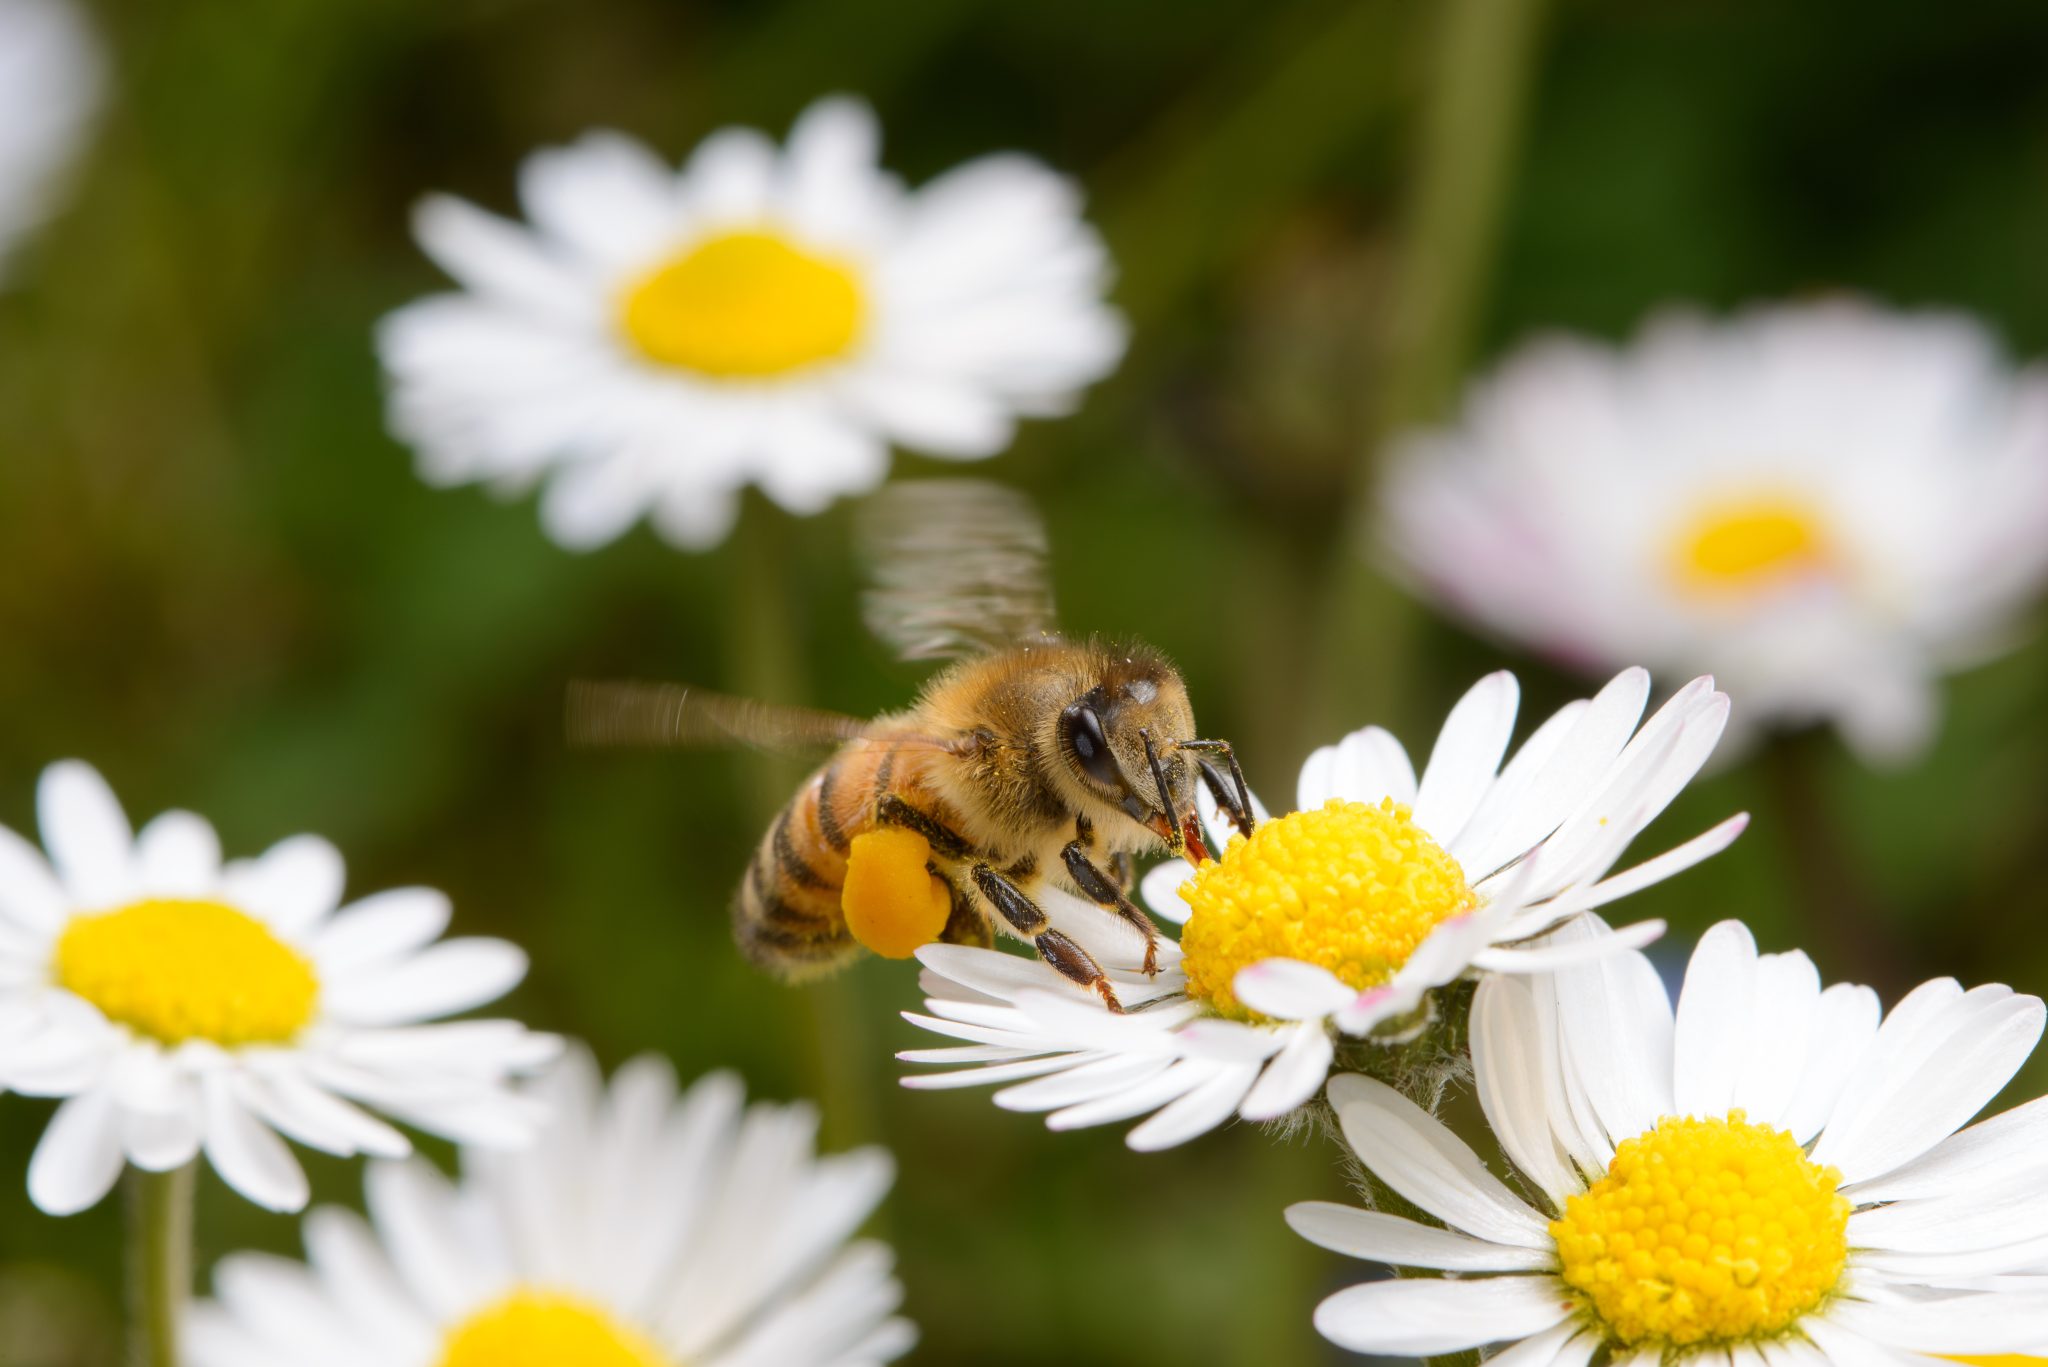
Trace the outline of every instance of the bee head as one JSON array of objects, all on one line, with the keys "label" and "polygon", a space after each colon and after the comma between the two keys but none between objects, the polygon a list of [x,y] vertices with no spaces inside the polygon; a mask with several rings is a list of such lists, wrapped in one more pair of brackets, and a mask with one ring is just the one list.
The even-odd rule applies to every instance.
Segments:
[{"label": "bee head", "polygon": [[1173,854],[1202,853],[1194,807],[1195,767],[1192,755],[1181,747],[1195,736],[1192,710],[1184,683],[1173,667],[1157,654],[1134,647],[1115,653],[1095,684],[1061,711],[1058,723],[1058,747],[1075,783],[1095,806],[1114,810],[1095,814],[1103,822],[1126,818],[1154,834]]}]

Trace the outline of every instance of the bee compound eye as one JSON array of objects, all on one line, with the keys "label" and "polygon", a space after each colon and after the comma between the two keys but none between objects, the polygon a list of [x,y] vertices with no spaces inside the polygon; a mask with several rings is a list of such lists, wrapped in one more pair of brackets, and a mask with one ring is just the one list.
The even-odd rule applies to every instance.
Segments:
[{"label": "bee compound eye", "polygon": [[1091,778],[1107,787],[1120,787],[1122,782],[1116,761],[1110,749],[1098,715],[1093,708],[1085,704],[1076,704],[1067,708],[1062,715],[1063,726],[1070,747],[1081,767]]}]

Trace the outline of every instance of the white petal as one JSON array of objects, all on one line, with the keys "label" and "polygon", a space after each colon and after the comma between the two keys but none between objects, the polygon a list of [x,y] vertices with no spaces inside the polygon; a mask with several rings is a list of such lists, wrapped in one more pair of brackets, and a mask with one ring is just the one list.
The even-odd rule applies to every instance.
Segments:
[{"label": "white petal", "polygon": [[1723,1117],[1731,1108],[1756,1003],[1757,950],[1748,928],[1738,921],[1723,921],[1704,933],[1690,961],[1677,1007],[1674,1037],[1674,1100],[1678,1114],[1699,1117]]},{"label": "white petal", "polygon": [[63,761],[46,767],[38,786],[39,825],[51,860],[74,905],[85,910],[104,910],[120,904],[135,894],[132,834],[127,818],[114,794],[97,771],[80,761]]},{"label": "white petal", "polygon": [[1623,750],[1648,698],[1650,683],[1647,671],[1634,668],[1622,671],[1599,692],[1558,745],[1555,754],[1529,786],[1527,802],[1510,818],[1504,818],[1492,838],[1460,856],[1469,878],[1480,880],[1523,854],[1554,832],[1604,779]]},{"label": "white petal", "polygon": [[233,1093],[230,1076],[216,1072],[204,1080],[205,1131],[203,1149],[209,1161],[229,1186],[257,1205],[273,1211],[291,1212],[303,1209],[310,1194],[306,1176],[282,1139],[260,1122]]},{"label": "white petal", "polygon": [[331,1018],[359,1025],[395,1025],[428,1020],[468,1010],[501,997],[523,978],[529,964],[525,953],[507,942],[482,938],[445,940],[393,967],[339,982],[322,995],[325,1010]]},{"label": "white petal", "polygon": [[1887,1021],[1844,1093],[1844,1100],[1813,1149],[1814,1162],[1837,1167],[1849,1183],[1875,1177],[1920,1156],[1961,1127],[2005,1086],[2038,1043],[2044,1024],[2043,1002],[1999,986],[1984,986],[1923,1012],[1911,1011],[1911,994]]},{"label": "white petal", "polygon": [[1412,815],[1415,823],[1448,849],[1471,818],[1499,769],[1509,741],[1519,703],[1519,686],[1511,672],[1499,671],[1480,680],[1455,704],[1441,730],[1419,784]]},{"label": "white petal", "polygon": [[1552,1109],[1562,1092],[1555,1059],[1556,1040],[1537,1006],[1535,989],[1527,983],[1500,976],[1488,976],[1477,987],[1470,1020],[1471,1052],[1477,1094],[1487,1122],[1511,1161],[1541,1189],[1558,1209],[1580,1186],[1568,1157],[1554,1139]]},{"label": "white petal", "polygon": [[1390,1356],[1431,1356],[1539,1334],[1563,1322],[1575,1309],[1557,1279],[1549,1276],[1504,1276],[1488,1278],[1391,1280],[1352,1287],[1326,1299],[1315,1309],[1314,1325],[1323,1336],[1350,1351]]},{"label": "white petal", "polygon": [[309,834],[284,839],[253,860],[233,863],[224,871],[223,885],[229,900],[265,921],[287,940],[299,941],[339,906],[345,880],[344,862],[338,850],[327,840]]},{"label": "white petal", "polygon": [[1892,1349],[1934,1354],[1983,1354],[2028,1353],[2048,1345],[2048,1288],[2031,1292],[2011,1292],[1958,1296],[1936,1301],[1882,1304],[1845,1299],[1830,1307],[1827,1318],[1848,1330]]},{"label": "white petal", "polygon": [[1553,1256],[1541,1250],[1497,1244],[1377,1211],[1362,1210],[1330,1202],[1304,1202],[1286,1208],[1287,1223],[1298,1234],[1321,1247],[1352,1257],[1383,1262],[1391,1265],[1465,1272],[1516,1272],[1545,1270]]},{"label": "white petal", "polygon": [[[1304,768],[1297,810],[1316,810],[1333,798],[1375,804],[1390,796],[1396,803],[1412,805],[1418,788],[1412,763],[1397,738],[1383,728],[1370,725],[1345,737],[1331,752],[1329,761],[1319,763],[1314,756]],[[1311,766],[1315,766],[1315,784],[1311,786]]]},{"label": "white petal", "polygon": [[61,927],[68,913],[70,900],[41,851],[12,831],[0,826],[0,916],[25,931],[49,933]]},{"label": "white petal", "polygon": [[1334,1055],[1334,1045],[1327,1030],[1320,1022],[1309,1022],[1295,1027],[1282,1051],[1274,1057],[1240,1107],[1240,1114],[1249,1121],[1273,1120],[1287,1114],[1312,1099],[1325,1081]]},{"label": "white petal", "polygon": [[1178,860],[1156,866],[1144,875],[1140,884],[1141,899],[1153,915],[1177,925],[1185,923],[1191,913],[1191,906],[1179,895],[1179,891],[1190,879],[1193,871],[1183,862]]},{"label": "white petal", "polygon": [[333,918],[321,926],[311,942],[311,951],[327,976],[413,953],[437,939],[447,928],[453,912],[448,896],[430,888],[397,888],[363,898],[342,908]]},{"label": "white petal", "polygon": [[1559,973],[1554,981],[1566,1081],[1589,1114],[1580,1121],[1590,1120],[1605,1137],[1604,1160],[1615,1143],[1645,1132],[1674,1110],[1672,1067],[1674,1020],[1669,997],[1653,965],[1639,952],[1625,952]]},{"label": "white petal", "polygon": [[416,206],[413,217],[414,234],[429,256],[467,289],[557,321],[583,325],[595,317],[598,300],[587,282],[575,270],[546,251],[526,229],[450,195],[429,195]]},{"label": "white petal", "polygon": [[1882,1012],[1877,994],[1868,987],[1839,983],[1824,990],[1818,1002],[1805,1065],[1792,1102],[1780,1123],[1800,1144],[1809,1144],[1827,1123],[1861,1059],[1876,1037]]},{"label": "white petal", "polygon": [[1278,958],[1264,960],[1240,970],[1233,979],[1232,990],[1245,1005],[1264,1015],[1287,1021],[1319,1019],[1341,1010],[1358,996],[1357,992],[1324,968],[1297,960]]},{"label": "white petal", "polygon": [[1552,1248],[1546,1222],[1488,1172],[1481,1160],[1441,1123],[1384,1083],[1352,1073],[1330,1079],[1327,1092],[1349,1146],[1373,1172],[1401,1195],[1454,1229],[1495,1242],[1537,1249]]},{"label": "white petal", "polygon": [[1139,1152],[1161,1151],[1204,1133],[1230,1119],[1260,1073],[1260,1066],[1255,1063],[1224,1064],[1210,1079],[1173,1101],[1126,1135],[1127,1146]]},{"label": "white petal", "polygon": [[153,896],[178,897],[201,897],[216,890],[221,876],[221,850],[216,832],[206,820],[190,812],[168,811],[149,821],[137,835],[135,853],[140,887]]},{"label": "white petal", "polygon": [[123,1169],[119,1116],[108,1088],[98,1088],[66,1100],[57,1110],[36,1147],[28,1171],[28,1189],[31,1201],[45,1213],[58,1216],[73,1215],[96,1204],[111,1188]]}]

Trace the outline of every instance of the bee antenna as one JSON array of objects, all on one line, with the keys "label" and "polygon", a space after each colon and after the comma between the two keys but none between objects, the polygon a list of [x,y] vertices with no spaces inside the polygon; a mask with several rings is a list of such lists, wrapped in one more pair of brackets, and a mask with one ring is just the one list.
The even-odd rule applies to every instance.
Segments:
[{"label": "bee antenna", "polygon": [[1143,742],[1150,769],[1154,779],[1159,811],[1164,815],[1168,824],[1176,833],[1173,843],[1176,847],[1180,844],[1178,815],[1173,806],[1163,766],[1148,728],[1140,728],[1139,733]]}]

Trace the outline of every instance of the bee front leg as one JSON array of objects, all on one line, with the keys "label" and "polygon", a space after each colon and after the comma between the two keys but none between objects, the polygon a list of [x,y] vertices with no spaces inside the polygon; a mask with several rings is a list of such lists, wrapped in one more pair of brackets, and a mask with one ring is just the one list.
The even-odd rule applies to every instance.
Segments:
[{"label": "bee front leg", "polygon": [[1069,877],[1084,897],[1114,912],[1143,935],[1145,946],[1143,970],[1148,976],[1156,975],[1158,968],[1158,932],[1155,924],[1147,914],[1133,902],[1113,877],[1096,866],[1090,858],[1082,839],[1075,839],[1062,848],[1062,860]]},{"label": "bee front leg", "polygon": [[979,892],[1020,935],[1030,940],[1043,960],[1067,978],[1098,993],[1112,1012],[1122,1013],[1122,1007],[1108,978],[1089,953],[1066,934],[1050,927],[1046,913],[1021,889],[987,863],[976,863],[970,873]]}]

